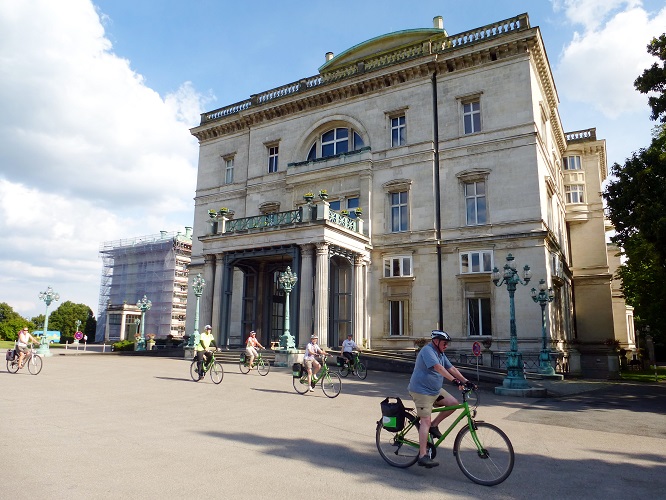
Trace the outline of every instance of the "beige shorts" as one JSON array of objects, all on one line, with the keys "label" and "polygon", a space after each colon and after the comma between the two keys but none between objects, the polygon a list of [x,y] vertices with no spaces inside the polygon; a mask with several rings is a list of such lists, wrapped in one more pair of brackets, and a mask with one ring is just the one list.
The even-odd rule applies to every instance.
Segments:
[{"label": "beige shorts", "polygon": [[319,362],[313,359],[307,359],[309,360],[304,360],[304,362],[303,363],[306,368],[307,371],[312,371],[313,365],[313,363],[316,363],[315,367],[316,366],[320,366]]},{"label": "beige shorts", "polygon": [[435,405],[436,400],[440,397],[446,398],[451,396],[448,392],[443,389],[440,389],[440,393],[435,395],[430,395],[415,393],[410,391],[410,395],[415,403],[417,415],[420,417],[425,417],[427,418],[431,416],[433,406]]}]

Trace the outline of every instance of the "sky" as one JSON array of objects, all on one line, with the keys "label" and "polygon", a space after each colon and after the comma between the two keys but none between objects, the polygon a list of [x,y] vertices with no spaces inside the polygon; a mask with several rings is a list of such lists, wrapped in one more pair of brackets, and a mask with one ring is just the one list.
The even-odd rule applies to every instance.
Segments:
[{"label": "sky", "polygon": [[541,29],[560,100],[560,115],[566,132],[596,127],[598,138],[607,140],[608,167],[649,144],[652,127],[647,97],[634,90],[633,81],[656,60],[645,51],[650,39],[666,31],[666,5],[663,0],[477,0],[465,3],[458,0],[374,0],[302,1],[280,2],[261,0],[1,0],[0,11],[0,300],[28,319],[44,312],[46,306],[37,296],[51,285],[61,300],[87,304],[97,315],[102,264],[98,249],[103,242],[181,230],[192,225],[199,145],[188,129],[198,125],[200,113],[245,100],[251,95],[318,74],[328,51],[338,54],[361,42],[389,32],[431,27],[434,16],[443,16],[445,29],[452,35],[528,12],[531,25]]}]

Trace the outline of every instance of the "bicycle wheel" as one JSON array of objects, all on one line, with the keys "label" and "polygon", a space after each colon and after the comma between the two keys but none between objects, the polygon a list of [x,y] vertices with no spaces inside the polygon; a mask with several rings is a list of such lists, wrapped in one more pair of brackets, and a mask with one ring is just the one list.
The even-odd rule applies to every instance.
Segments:
[{"label": "bicycle wheel", "polygon": [[246,362],[246,360],[245,356],[241,354],[241,355],[239,363],[239,368],[241,372],[241,373],[245,374],[249,373],[250,370],[249,363]]},{"label": "bicycle wheel", "polygon": [[18,372],[19,368],[18,359],[13,359],[15,360],[7,360],[6,364],[8,372],[14,374]]},{"label": "bicycle wheel", "polygon": [[210,370],[210,374],[212,381],[216,384],[220,384],[222,381],[224,376],[224,372],[222,364],[218,361],[214,361],[211,366],[209,372]]},{"label": "bicycle wheel", "polygon": [[367,376],[367,370],[364,364],[360,362],[359,361],[355,368],[355,373],[358,378],[362,380],[364,380]]},{"label": "bicycle wheel", "polygon": [[463,473],[471,480],[478,484],[489,486],[498,484],[505,480],[510,474],[514,465],[514,452],[511,442],[504,432],[494,425],[483,422],[474,423],[475,433],[482,448],[480,453],[468,425],[462,428],[456,437],[453,449],[458,464]]},{"label": "bicycle wheel", "polygon": [[190,370],[190,374],[192,379],[196,382],[198,382],[201,378],[199,375],[197,367],[197,361],[196,359],[191,363]]},{"label": "bicycle wheel", "polygon": [[264,361],[263,357],[257,362],[257,367],[258,371],[261,376],[265,376],[269,373],[270,369],[270,365],[269,362]]},{"label": "bicycle wheel", "polygon": [[304,394],[309,391],[308,384],[307,373],[298,378],[292,376],[294,389],[300,394]]},{"label": "bicycle wheel", "polygon": [[31,359],[28,362],[28,368],[29,372],[33,375],[35,375],[39,374],[42,368],[42,360],[41,356],[37,355],[33,355]]},{"label": "bicycle wheel", "polygon": [[405,427],[402,431],[396,432],[391,431],[384,428],[381,420],[377,423],[376,438],[376,445],[380,454],[385,461],[392,466],[400,468],[406,468],[411,466],[417,462],[419,455],[419,441],[417,417],[407,412],[406,417]]},{"label": "bicycle wheel", "polygon": [[350,363],[344,363],[344,365],[339,369],[339,373],[342,377],[346,377],[351,371],[349,364]]},{"label": "bicycle wheel", "polygon": [[341,390],[341,379],[338,373],[332,372],[329,371],[322,379],[322,389],[325,395],[330,398],[335,398],[340,394]]}]

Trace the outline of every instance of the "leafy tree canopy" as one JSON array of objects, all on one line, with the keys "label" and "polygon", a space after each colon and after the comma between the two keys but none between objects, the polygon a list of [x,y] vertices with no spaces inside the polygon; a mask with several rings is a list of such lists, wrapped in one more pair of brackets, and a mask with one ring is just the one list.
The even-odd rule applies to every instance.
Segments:
[{"label": "leafy tree canopy", "polygon": [[26,326],[31,329],[34,329],[34,324],[24,318],[19,314],[14,311],[12,307],[3,302],[0,305],[0,339],[13,341],[16,340],[19,330]]},{"label": "leafy tree canopy", "polygon": [[658,94],[649,97],[648,102],[652,110],[651,119],[666,122],[666,32],[657,38],[653,38],[647,48],[648,53],[656,57],[661,61],[661,65],[656,62],[649,68],[644,71],[642,75],[637,78],[634,83],[635,88],[640,92],[645,94],[652,93]]},{"label": "leafy tree canopy", "polygon": [[[55,310],[49,315],[48,330],[59,330],[61,333],[61,339],[64,343],[63,337],[73,338],[76,331],[76,320],[81,321],[80,329],[90,337],[90,333],[95,331],[96,325],[96,321],[90,307],[84,304],[76,304],[70,301],[65,301]],[[94,332],[91,338],[94,339]]]}]

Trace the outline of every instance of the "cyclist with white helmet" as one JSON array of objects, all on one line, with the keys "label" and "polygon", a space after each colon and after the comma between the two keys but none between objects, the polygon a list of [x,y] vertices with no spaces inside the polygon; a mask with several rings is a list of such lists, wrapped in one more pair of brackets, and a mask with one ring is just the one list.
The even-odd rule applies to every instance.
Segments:
[{"label": "cyclist with white helmet", "polygon": [[444,353],[451,339],[447,333],[441,330],[432,330],[431,335],[431,342],[422,348],[417,357],[408,388],[410,394],[415,403],[417,414],[420,418],[419,435],[419,443],[420,447],[418,465],[430,468],[440,465],[427,454],[427,442],[429,433],[436,438],[442,437],[437,425],[445,418],[450,415],[453,411],[439,413],[433,421],[431,416],[433,406],[450,406],[458,404],[457,399],[442,388],[444,378],[460,389],[468,382],[458,369],[453,366]]},{"label": "cyclist with white helmet", "polygon": [[[317,360],[317,355],[326,356],[326,352],[318,345],[318,336],[312,333],[310,343],[307,344],[304,355],[304,364],[308,373],[308,384],[310,392],[315,391],[311,383],[313,375],[316,376],[321,369],[321,365]],[[312,371],[314,366],[314,372]]]}]

